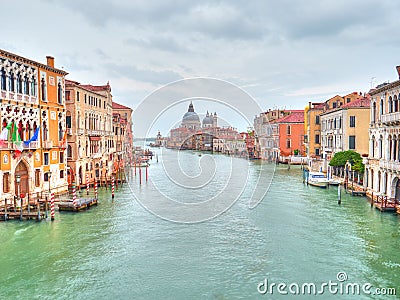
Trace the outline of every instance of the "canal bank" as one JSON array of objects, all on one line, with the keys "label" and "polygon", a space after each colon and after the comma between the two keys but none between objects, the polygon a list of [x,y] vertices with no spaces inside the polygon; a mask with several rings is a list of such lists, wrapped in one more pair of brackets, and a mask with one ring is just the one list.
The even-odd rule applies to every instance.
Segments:
[{"label": "canal bank", "polygon": [[[80,299],[206,299],[287,299],[279,295],[259,295],[257,285],[266,278],[274,282],[312,282],[320,283],[336,279],[337,272],[346,272],[349,282],[369,282],[375,287],[400,287],[400,218],[393,214],[382,214],[375,209],[371,210],[369,203],[363,197],[352,197],[343,193],[341,206],[337,205],[337,188],[325,190],[303,185],[300,168],[283,166],[278,166],[268,194],[255,209],[248,209],[248,189],[230,209],[215,219],[197,224],[188,225],[169,222],[152,215],[137,202],[133,200],[130,190],[125,184],[111,201],[111,190],[99,189],[100,206],[79,214],[62,213],[56,212],[56,220],[52,222],[14,222],[0,223],[0,252],[2,257],[0,279],[0,298],[19,299],[35,298]],[[160,164],[153,163],[149,169],[151,180],[161,180],[162,161],[160,155]],[[260,162],[250,162],[249,181],[255,180]],[[182,164],[189,164],[198,154],[182,153]],[[387,299],[373,295],[360,295],[356,299]],[[326,293],[320,299],[338,298]],[[339,299],[354,299],[354,296],[341,295]],[[295,299],[309,299],[311,296],[296,296]],[[146,194],[146,184],[142,184],[141,192]],[[230,158],[218,156],[222,160]]]}]

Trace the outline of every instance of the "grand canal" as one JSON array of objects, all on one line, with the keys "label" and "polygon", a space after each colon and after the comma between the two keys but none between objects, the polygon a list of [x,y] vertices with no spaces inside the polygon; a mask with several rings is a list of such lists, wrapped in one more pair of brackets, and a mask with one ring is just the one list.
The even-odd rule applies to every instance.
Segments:
[{"label": "grand canal", "polygon": [[[337,203],[337,188],[323,190],[303,185],[300,167],[277,166],[269,193],[255,209],[248,208],[249,190],[245,190],[243,194],[226,212],[210,220],[193,224],[183,224],[164,220],[151,213],[133,198],[132,193],[151,196],[150,185],[144,181],[140,188],[136,176],[132,181],[132,190],[125,185],[117,191],[115,200],[111,201],[110,190],[100,189],[100,206],[79,214],[57,213],[55,222],[45,221],[40,223],[11,221],[0,223],[0,299],[241,299],[287,299],[290,295],[260,295],[257,290],[258,284],[267,278],[269,282],[299,283],[310,282],[320,283],[337,280],[338,272],[346,272],[348,282],[369,283],[374,287],[386,288],[395,287],[400,291],[400,218],[393,214],[382,214],[371,207],[365,198],[351,197],[343,193],[341,207]],[[181,191],[166,180],[160,154],[160,162],[153,161],[149,169],[149,177],[168,193],[180,195]],[[180,154],[181,163],[190,165],[199,159],[198,153],[188,151]],[[356,299],[394,299],[398,297],[360,294]],[[258,162],[250,162],[249,181],[253,180],[260,166]],[[327,292],[318,298],[355,299],[354,295],[332,295]],[[194,191],[191,198],[211,196],[216,192],[210,189],[205,191]],[[228,157],[217,155],[218,164],[231,163]],[[293,297],[299,299],[310,299],[309,295]]]}]

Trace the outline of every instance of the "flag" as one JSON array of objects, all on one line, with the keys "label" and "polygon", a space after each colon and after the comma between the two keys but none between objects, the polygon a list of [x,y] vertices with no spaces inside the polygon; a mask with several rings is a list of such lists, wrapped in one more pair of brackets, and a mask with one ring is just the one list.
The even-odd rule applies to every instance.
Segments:
[{"label": "flag", "polygon": [[15,157],[18,158],[21,154],[23,150],[23,143],[20,136],[18,132],[18,130],[15,124],[14,125],[14,130],[12,136],[12,140],[15,147]]},{"label": "flag", "polygon": [[12,128],[12,124],[14,123],[11,122],[1,131],[0,136],[0,140],[3,141],[8,141],[8,133],[11,128]]},{"label": "flag", "polygon": [[40,126],[35,130],[35,131],[33,135],[29,140],[25,141],[24,142],[25,145],[28,146],[29,146],[31,142],[39,140],[38,139],[38,138]]}]

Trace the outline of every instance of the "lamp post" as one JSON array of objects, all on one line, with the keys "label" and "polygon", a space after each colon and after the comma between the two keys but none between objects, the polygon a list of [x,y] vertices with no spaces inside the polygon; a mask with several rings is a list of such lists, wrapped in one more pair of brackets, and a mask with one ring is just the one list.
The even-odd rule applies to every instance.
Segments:
[{"label": "lamp post", "polygon": [[16,179],[17,187],[17,191],[18,195],[17,195],[20,201],[20,220],[22,220],[22,198],[20,196],[20,175],[16,175],[15,177]]}]

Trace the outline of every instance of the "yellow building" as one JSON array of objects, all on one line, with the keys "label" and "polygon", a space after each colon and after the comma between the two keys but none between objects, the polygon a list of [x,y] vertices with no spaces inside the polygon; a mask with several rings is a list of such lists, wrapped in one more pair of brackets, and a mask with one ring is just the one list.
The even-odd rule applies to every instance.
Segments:
[{"label": "yellow building", "polygon": [[[54,58],[47,56],[47,64],[43,64],[0,49],[0,71],[1,83],[0,106],[2,130],[2,140],[0,140],[0,177],[1,183],[0,187],[1,201],[5,198],[10,199],[19,194],[22,196],[24,204],[30,198],[43,197],[42,192],[47,192],[50,188],[57,192],[61,193],[67,189],[66,181],[63,137],[65,130],[64,78],[67,73],[54,67]],[[17,178],[21,181],[17,185]]]}]

